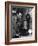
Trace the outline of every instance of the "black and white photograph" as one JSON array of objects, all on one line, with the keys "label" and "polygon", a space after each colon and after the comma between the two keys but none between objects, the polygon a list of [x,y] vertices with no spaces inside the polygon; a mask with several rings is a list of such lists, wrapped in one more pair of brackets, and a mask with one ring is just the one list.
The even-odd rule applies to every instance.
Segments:
[{"label": "black and white photograph", "polygon": [[11,6],[11,15],[12,13],[11,18],[11,32],[12,38],[17,38],[22,37],[31,36],[32,34],[32,16],[31,9],[32,11],[33,7],[28,7],[16,6]]}]

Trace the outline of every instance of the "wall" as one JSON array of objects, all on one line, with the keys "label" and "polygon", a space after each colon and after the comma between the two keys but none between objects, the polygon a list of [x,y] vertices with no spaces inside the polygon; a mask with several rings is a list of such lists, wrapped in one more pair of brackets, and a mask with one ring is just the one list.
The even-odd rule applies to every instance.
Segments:
[{"label": "wall", "polygon": [[38,41],[38,2],[37,4],[37,43]]},{"label": "wall", "polygon": [[[0,0],[0,46],[5,46],[5,0]],[[38,46],[38,43],[30,43],[30,44],[18,44],[18,45],[13,45],[13,46]],[[38,4],[38,0],[13,0],[13,1],[17,1],[18,2],[19,1],[19,2],[33,2],[33,3],[37,3]],[[37,20],[38,20],[38,11],[37,11]],[[38,7],[37,7],[37,10],[38,10]],[[37,27],[38,27],[38,24],[37,24]],[[37,32],[37,35],[38,35],[38,32]],[[37,22],[38,23],[38,21]],[[38,31],[38,29],[37,30]],[[7,0],[6,1],[7,1]],[[12,0],[11,0],[12,1]],[[37,5],[38,6],[38,5]],[[38,39],[38,38],[37,38]],[[11,45],[10,46],[11,46]]]}]

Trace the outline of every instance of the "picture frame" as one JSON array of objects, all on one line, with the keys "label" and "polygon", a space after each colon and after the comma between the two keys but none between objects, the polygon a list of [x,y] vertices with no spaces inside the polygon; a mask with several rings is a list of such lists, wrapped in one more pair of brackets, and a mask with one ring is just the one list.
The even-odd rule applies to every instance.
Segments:
[{"label": "picture frame", "polygon": [[[5,2],[5,44],[9,45],[9,44],[23,44],[23,43],[34,43],[37,42],[37,4],[36,3],[25,3],[25,2],[11,2],[11,1],[7,1],[7,2]],[[24,25],[25,25],[20,27],[20,26],[17,25],[21,25],[21,24]],[[16,26],[13,28],[12,24]],[[30,16],[26,17],[27,16],[27,14],[30,15]],[[31,16],[32,19],[29,19],[30,17]],[[31,31],[28,33],[29,30]],[[15,18],[14,20],[13,18]],[[15,29],[14,31],[13,29]],[[24,18],[26,18],[24,19]],[[19,24],[19,23],[21,23]],[[28,13],[29,13],[29,14]],[[18,19],[18,20],[17,19]],[[20,19],[21,19],[21,20]],[[30,21],[29,21],[30,20]],[[21,22],[20,21],[21,21]],[[22,22],[23,22],[23,23]],[[27,26],[28,25],[28,26]],[[31,30],[30,29],[31,29]],[[26,33],[27,32],[27,33]]]}]

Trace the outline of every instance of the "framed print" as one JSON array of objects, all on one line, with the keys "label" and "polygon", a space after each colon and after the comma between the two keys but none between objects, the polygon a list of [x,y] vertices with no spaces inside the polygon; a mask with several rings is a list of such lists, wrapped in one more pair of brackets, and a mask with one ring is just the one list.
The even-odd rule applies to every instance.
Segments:
[{"label": "framed print", "polygon": [[11,2],[7,1],[6,3],[5,1],[5,44],[9,44],[7,45],[11,44],[15,44],[28,43],[32,43],[37,42],[37,4],[35,3],[31,3],[17,2]]}]

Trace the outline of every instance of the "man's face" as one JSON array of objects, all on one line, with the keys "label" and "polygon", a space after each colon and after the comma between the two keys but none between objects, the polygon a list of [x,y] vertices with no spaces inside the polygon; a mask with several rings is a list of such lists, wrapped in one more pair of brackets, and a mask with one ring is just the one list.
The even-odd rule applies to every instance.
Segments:
[{"label": "man's face", "polygon": [[19,15],[18,13],[17,16],[19,18],[21,18],[22,15],[19,11]]}]

